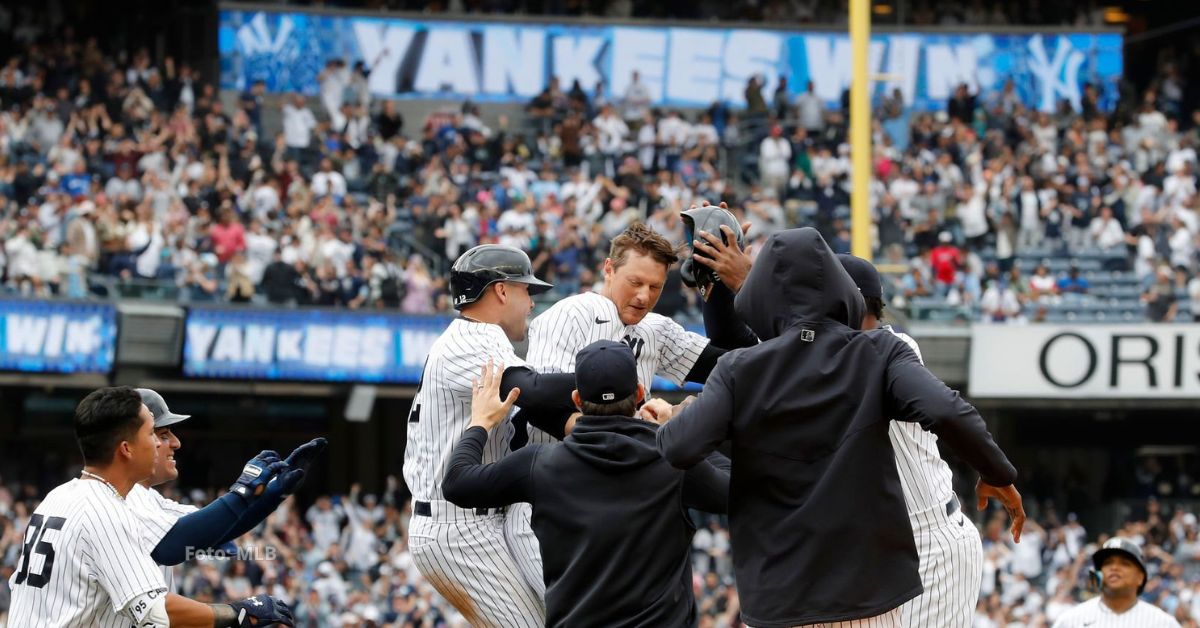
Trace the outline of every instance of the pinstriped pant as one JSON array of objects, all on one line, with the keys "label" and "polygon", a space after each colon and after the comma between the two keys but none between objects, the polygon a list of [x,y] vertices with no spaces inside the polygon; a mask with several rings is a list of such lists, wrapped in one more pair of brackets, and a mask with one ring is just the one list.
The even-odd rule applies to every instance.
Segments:
[{"label": "pinstriped pant", "polygon": [[[807,624],[794,628],[903,628],[909,624],[903,624],[899,607],[882,614],[867,618],[852,620],[811,624]],[[910,628],[924,628],[914,625]]]},{"label": "pinstriped pant", "polygon": [[413,516],[409,533],[409,546],[414,562],[422,576],[476,628],[539,628],[545,625],[545,608],[543,597],[526,584],[505,539],[504,530],[505,515],[497,514],[459,521],[438,521],[425,516]]},{"label": "pinstriped pant", "polygon": [[543,573],[543,565],[539,543],[531,528],[532,505],[528,503],[517,503],[508,507],[505,528],[505,538],[526,583],[543,599],[545,595],[545,585]]},{"label": "pinstriped pant", "polygon": [[944,506],[940,506],[910,516],[920,560],[919,570],[924,590],[922,594],[902,606],[901,610],[905,627],[936,626],[940,628],[969,628],[972,624],[982,578],[983,553],[979,534],[974,524],[959,510],[947,517]]}]

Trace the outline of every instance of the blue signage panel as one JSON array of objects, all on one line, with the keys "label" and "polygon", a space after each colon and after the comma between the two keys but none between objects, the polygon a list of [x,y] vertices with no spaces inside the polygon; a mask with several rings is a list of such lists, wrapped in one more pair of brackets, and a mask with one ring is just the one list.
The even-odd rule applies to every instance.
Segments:
[{"label": "blue signage panel", "polygon": [[[218,22],[222,88],[245,89],[255,80],[264,80],[269,91],[318,94],[318,76],[328,60],[339,58],[351,65],[360,59],[371,68],[367,84],[374,95],[390,98],[467,98],[487,102],[526,102],[557,76],[565,93],[576,79],[588,93],[603,79],[609,101],[623,98],[636,70],[656,105],[706,107],[719,99],[735,106],[744,105],[747,80],[757,74],[765,79],[764,95],[769,103],[781,77],[786,77],[792,96],[806,91],[808,82],[827,104],[835,104],[850,83],[851,47],[846,34],[778,30],[534,24],[420,20],[276,11],[221,10]],[[942,109],[958,84],[965,82],[986,93],[1000,90],[1008,78],[1026,105],[1051,111],[1060,99],[1070,100],[1078,111],[1084,82],[1099,87],[1102,107],[1110,110],[1117,100],[1116,86],[1123,70],[1122,35],[1102,33],[990,34],[906,33],[874,35],[870,48],[869,72],[882,78],[872,84],[874,98],[900,90],[906,103],[922,110]]]},{"label": "blue signage panel", "polygon": [[450,317],[428,317],[327,310],[278,310],[190,308],[187,317],[183,364],[184,375],[188,377],[410,384],[418,384],[428,349],[450,322]]},{"label": "blue signage panel", "polygon": [[115,309],[112,305],[62,301],[0,300],[0,370],[10,370],[46,373],[109,373],[114,363],[117,325]]},{"label": "blue signage panel", "polygon": [[[396,384],[415,384],[419,382],[426,357],[433,343],[449,324],[452,317],[365,313],[317,309],[280,310],[193,308],[188,310],[182,370],[187,377],[259,380],[294,380]],[[654,388],[658,390],[680,390],[663,378],[656,378]],[[688,330],[703,333],[702,326],[688,326]],[[688,383],[686,390],[701,390],[698,385]]]}]

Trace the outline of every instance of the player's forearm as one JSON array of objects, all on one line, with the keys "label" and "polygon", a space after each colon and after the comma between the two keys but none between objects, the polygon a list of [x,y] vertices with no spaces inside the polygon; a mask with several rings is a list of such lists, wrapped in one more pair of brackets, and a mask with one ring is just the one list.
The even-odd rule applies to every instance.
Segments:
[{"label": "player's forearm", "polygon": [[286,496],[269,491],[253,503],[249,507],[229,530],[223,536],[216,545],[222,545],[235,540],[256,527],[275,511]]},{"label": "player's forearm", "polygon": [[955,391],[951,389],[929,372],[920,362],[914,353],[906,348],[889,359],[888,373],[888,393],[895,417],[902,420],[919,422],[922,428],[935,434],[946,442],[980,474],[984,482],[996,486],[1007,486],[1015,481],[1017,474],[1015,468],[995,443],[978,411]]},{"label": "player's forearm", "polygon": [[482,464],[483,452],[489,433],[481,426],[472,426],[465,431],[452,453],[442,484],[443,494],[447,500],[462,508],[493,508],[529,500],[525,486],[528,480],[536,446],[527,447],[513,453],[496,463],[486,465]]},{"label": "player's forearm", "polygon": [[737,315],[734,306],[734,295],[725,285],[718,282],[713,285],[708,299],[703,302],[702,310],[706,334],[712,344],[726,350],[752,346],[758,343],[757,337]]},{"label": "player's forearm", "polygon": [[726,375],[718,368],[712,373],[704,391],[689,405],[657,431],[657,447],[660,453],[672,466],[682,469],[689,469],[702,461],[722,443],[727,440],[733,411]]},{"label": "player's forearm", "polygon": [[520,388],[519,406],[523,409],[530,409],[537,412],[553,412],[564,411],[568,414],[576,410],[571,395],[575,387],[575,377],[573,373],[539,373],[526,366],[505,368],[501,381],[499,396],[504,399],[513,388]]},{"label": "player's forearm", "polygon": [[710,342],[709,344],[704,347],[696,361],[685,377],[685,381],[696,383],[704,384],[715,367],[720,357],[728,352],[726,349],[721,348]]},{"label": "player's forearm", "polygon": [[241,497],[232,493],[228,493],[204,508],[180,518],[155,547],[150,555],[159,565],[176,565],[187,559],[189,550],[194,551],[204,550],[221,545],[226,532],[230,530],[248,509],[246,501]]},{"label": "player's forearm", "polygon": [[213,628],[217,626],[234,626],[234,623],[217,623],[218,615],[218,607],[222,607],[229,612],[229,618],[233,619],[232,609],[227,605],[211,605],[198,602],[173,593],[167,593],[166,608],[171,628]]}]

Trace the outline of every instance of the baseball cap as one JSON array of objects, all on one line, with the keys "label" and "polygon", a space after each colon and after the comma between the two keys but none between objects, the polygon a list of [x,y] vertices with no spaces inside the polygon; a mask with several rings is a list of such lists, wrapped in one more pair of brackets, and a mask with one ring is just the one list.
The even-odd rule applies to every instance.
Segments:
[{"label": "baseball cap", "polygon": [[882,285],[880,276],[874,265],[861,258],[847,254],[839,254],[837,257],[860,291],[863,297],[882,298]]},{"label": "baseball cap", "polygon": [[154,428],[156,429],[168,426],[190,418],[190,415],[180,415],[171,412],[162,396],[154,390],[142,388],[138,388],[137,391],[141,397],[143,404],[145,404],[151,412],[154,418]]},{"label": "baseball cap", "polygon": [[630,347],[622,343],[608,340],[601,340],[588,345],[577,353],[575,373],[577,390],[584,401],[600,404],[606,404],[622,400],[634,394],[637,390],[638,380],[636,360]]}]

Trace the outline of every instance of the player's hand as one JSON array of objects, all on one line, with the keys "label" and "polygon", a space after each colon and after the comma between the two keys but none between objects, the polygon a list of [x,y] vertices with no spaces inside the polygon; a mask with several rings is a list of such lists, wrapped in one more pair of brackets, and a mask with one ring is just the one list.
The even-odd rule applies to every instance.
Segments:
[{"label": "player's hand", "polygon": [[316,458],[324,451],[327,445],[327,439],[320,437],[308,442],[298,447],[290,453],[285,460],[291,468],[307,471]]},{"label": "player's hand", "polygon": [[[698,239],[693,242],[693,261],[713,270],[725,286],[735,293],[739,290],[749,273],[752,263],[749,253],[749,247],[744,251],[738,247],[736,237],[731,228],[725,225],[720,225],[724,238],[729,244],[725,244],[721,237],[703,230],[696,233]],[[747,230],[749,223],[742,224],[743,233]]]},{"label": "player's hand", "polygon": [[328,441],[324,438],[317,438],[296,448],[284,461],[286,466],[278,471],[277,475],[269,481],[267,490],[281,497],[292,495],[300,488],[312,463],[325,449]]},{"label": "player's hand", "polygon": [[480,377],[473,380],[473,386],[471,420],[470,426],[480,426],[490,431],[500,423],[508,416],[520,393],[520,388],[513,388],[505,400],[499,399],[499,389],[504,367],[503,363],[496,365],[489,359],[482,368]]},{"label": "player's hand", "polygon": [[673,415],[673,408],[669,402],[659,398],[654,398],[645,402],[639,411],[638,416],[644,420],[656,423],[660,425],[665,424]]},{"label": "player's hand", "polygon": [[1002,487],[997,487],[984,483],[981,478],[977,483],[976,492],[978,501],[977,508],[981,511],[986,509],[988,498],[995,498],[1002,504],[1012,521],[1011,530],[1014,541],[1019,543],[1021,534],[1026,519],[1021,495],[1012,484]]},{"label": "player's hand", "polygon": [[293,615],[288,605],[281,600],[267,595],[259,595],[230,604],[235,613],[236,625],[240,627],[252,627],[276,625],[295,626]]},{"label": "player's hand", "polygon": [[261,495],[270,481],[278,474],[287,468],[287,463],[279,459],[278,454],[270,450],[266,450],[246,463],[241,474],[232,486],[230,490],[247,500],[253,500]]}]

